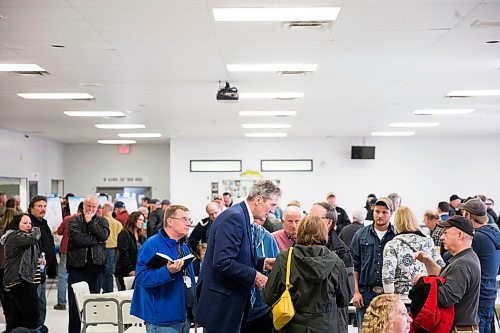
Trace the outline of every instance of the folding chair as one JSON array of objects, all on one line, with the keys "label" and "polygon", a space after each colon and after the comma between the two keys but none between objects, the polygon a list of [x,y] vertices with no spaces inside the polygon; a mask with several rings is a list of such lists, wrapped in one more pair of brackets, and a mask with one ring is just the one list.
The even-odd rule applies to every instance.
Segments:
[{"label": "folding chair", "polygon": [[146,332],[145,323],[142,319],[137,317],[130,314],[131,300],[124,300],[120,303],[122,322],[123,327],[130,325],[129,327],[124,328],[124,332],[129,333],[142,333]]},{"label": "folding chair", "polygon": [[125,287],[126,290],[130,290],[133,289],[133,285],[135,277],[133,276],[126,276],[128,277],[124,277],[123,279]]}]

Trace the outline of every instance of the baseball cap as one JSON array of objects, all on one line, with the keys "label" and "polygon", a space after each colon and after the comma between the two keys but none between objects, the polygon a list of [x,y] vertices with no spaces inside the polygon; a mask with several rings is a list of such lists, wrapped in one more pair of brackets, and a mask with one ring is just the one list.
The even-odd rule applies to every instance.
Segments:
[{"label": "baseball cap", "polygon": [[490,198],[488,198],[485,202],[486,205],[494,205],[494,200]]},{"label": "baseball cap", "polygon": [[160,201],[157,199],[151,199],[150,202],[150,204],[155,204],[156,205],[160,204]]},{"label": "baseball cap", "polygon": [[375,203],[375,206],[383,206],[387,207],[392,213],[394,210],[394,206],[392,200],[386,197],[382,197],[382,198],[377,199]]},{"label": "baseball cap", "polygon": [[162,200],[161,203],[162,207],[164,205],[171,205],[171,204],[170,200],[166,199]]},{"label": "baseball cap", "polygon": [[114,206],[116,208],[124,208],[125,206],[124,202],[120,201],[117,201]]},{"label": "baseball cap", "polygon": [[332,197],[336,197],[335,196],[333,192],[328,192],[326,198]]},{"label": "baseball cap", "polygon": [[438,222],[437,225],[444,228],[455,227],[470,235],[470,236],[474,236],[474,228],[471,221],[463,216],[455,215],[451,217],[446,221],[442,222]]},{"label": "baseball cap", "polygon": [[471,198],[473,199],[470,199],[464,203],[460,203],[457,207],[466,211],[473,215],[480,216],[485,216],[486,214],[486,207],[484,203],[479,199],[475,198]]},{"label": "baseball cap", "polygon": [[454,194],[452,196],[451,194],[449,201],[452,201],[458,199],[462,200],[461,199],[458,195]]}]

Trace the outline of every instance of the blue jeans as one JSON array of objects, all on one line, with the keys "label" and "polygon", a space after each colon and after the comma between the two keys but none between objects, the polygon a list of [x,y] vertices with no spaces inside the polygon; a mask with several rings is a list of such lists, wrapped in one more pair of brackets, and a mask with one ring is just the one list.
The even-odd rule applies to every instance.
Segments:
[{"label": "blue jeans", "polygon": [[186,319],[186,322],[182,323],[173,324],[168,326],[162,326],[149,323],[146,322],[146,332],[149,333],[189,333],[190,325],[189,319]]},{"label": "blue jeans", "polygon": [[57,296],[58,304],[65,305],[66,305],[67,284],[68,274],[66,268],[66,262],[67,254],[65,253],[60,253],[59,255],[60,259],[58,267],[58,278],[57,289],[58,287]]},{"label": "blue jeans", "polygon": [[115,248],[107,248],[106,250],[107,256],[107,260],[105,266],[105,270],[103,284],[103,293],[106,293],[113,292],[113,276],[115,268]]},{"label": "blue jeans", "polygon": [[46,282],[42,283],[44,284],[40,284],[37,288],[37,292],[39,301],[39,326],[43,326],[46,318]]},{"label": "blue jeans", "polygon": [[492,307],[479,307],[478,309],[479,325],[479,332],[482,333],[491,333],[491,329],[494,313],[494,308]]},{"label": "blue jeans", "polygon": [[365,312],[373,298],[374,298],[379,295],[370,290],[367,291],[363,292],[362,295],[364,307],[360,308],[361,309],[356,309],[356,317],[358,328],[358,332],[361,332],[361,329],[364,316]]}]

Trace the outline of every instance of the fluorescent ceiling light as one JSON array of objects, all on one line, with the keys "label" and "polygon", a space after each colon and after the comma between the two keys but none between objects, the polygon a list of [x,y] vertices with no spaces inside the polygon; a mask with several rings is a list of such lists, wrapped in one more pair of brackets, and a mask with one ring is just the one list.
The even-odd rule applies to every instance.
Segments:
[{"label": "fluorescent ceiling light", "polygon": [[115,111],[64,111],[64,114],[68,116],[75,117],[125,117],[125,115],[123,112]]},{"label": "fluorescent ceiling light", "polygon": [[306,7],[302,8],[213,8],[212,10],[215,21],[331,21],[336,20],[340,12],[341,7]]},{"label": "fluorescent ceiling light", "polygon": [[264,123],[262,124],[242,124],[242,128],[251,129],[282,129],[289,128],[292,126],[289,124],[268,124]]},{"label": "fluorescent ceiling light", "polygon": [[296,111],[240,111],[239,114],[240,116],[253,117],[257,117],[261,116],[268,117],[292,116],[296,116]]},{"label": "fluorescent ceiling light", "polygon": [[440,123],[436,122],[411,122],[409,123],[391,123],[388,125],[389,127],[400,128],[408,128],[417,127],[421,128],[430,127],[435,127],[439,126]]},{"label": "fluorescent ceiling light", "polygon": [[371,135],[374,136],[411,136],[415,135],[415,132],[411,131],[407,131],[409,132],[372,132]]},{"label": "fluorescent ceiling light", "polygon": [[93,99],[95,98],[91,95],[87,93],[18,93],[17,95],[20,97],[27,99],[51,99],[74,100],[83,99],[87,100],[89,99]]},{"label": "fluorescent ceiling light", "polygon": [[39,66],[35,64],[0,64],[0,72],[46,72],[46,70]]},{"label": "fluorescent ceiling light", "polygon": [[101,129],[142,129],[146,128],[146,126],[142,124],[95,124],[95,127]]},{"label": "fluorescent ceiling light", "polygon": [[450,92],[445,96],[450,97],[469,97],[490,96],[500,96],[500,90],[456,90],[458,91],[452,91]]},{"label": "fluorescent ceiling light", "polygon": [[120,137],[125,138],[157,138],[163,136],[159,133],[122,133],[117,135]]},{"label": "fluorescent ceiling light", "polygon": [[301,98],[305,97],[303,92],[272,92],[270,93],[239,93],[239,98],[242,99],[294,99]]},{"label": "fluorescent ceiling light", "polygon": [[226,69],[230,72],[311,72],[317,70],[317,64],[228,64]]},{"label": "fluorescent ceiling light", "polygon": [[286,137],[287,135],[287,133],[279,132],[273,132],[269,133],[245,133],[245,137],[261,137],[259,138],[266,137]]},{"label": "fluorescent ceiling light", "polygon": [[412,113],[415,115],[445,115],[462,114],[466,114],[476,111],[473,109],[418,109],[420,110],[416,110]]},{"label": "fluorescent ceiling light", "polygon": [[117,139],[119,140],[97,140],[97,143],[102,144],[134,144],[137,142],[134,140],[121,140]]}]

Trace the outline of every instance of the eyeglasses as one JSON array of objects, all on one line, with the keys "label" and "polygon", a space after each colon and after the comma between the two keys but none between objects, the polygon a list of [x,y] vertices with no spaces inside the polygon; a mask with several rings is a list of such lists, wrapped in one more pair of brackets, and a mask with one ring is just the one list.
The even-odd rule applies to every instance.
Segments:
[{"label": "eyeglasses", "polygon": [[172,219],[183,220],[185,224],[187,224],[191,225],[193,221],[192,220],[191,218],[184,217],[182,218],[173,216],[169,217]]}]

